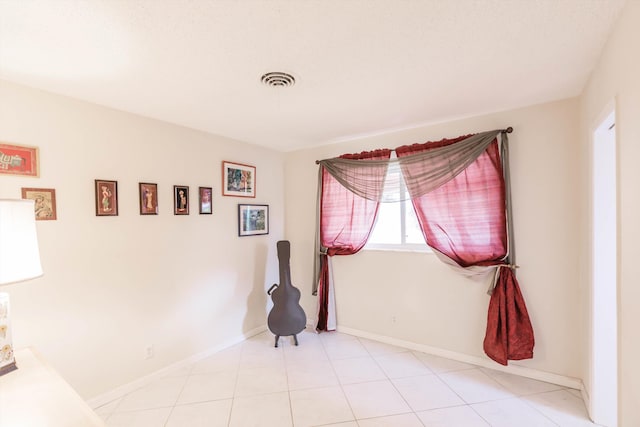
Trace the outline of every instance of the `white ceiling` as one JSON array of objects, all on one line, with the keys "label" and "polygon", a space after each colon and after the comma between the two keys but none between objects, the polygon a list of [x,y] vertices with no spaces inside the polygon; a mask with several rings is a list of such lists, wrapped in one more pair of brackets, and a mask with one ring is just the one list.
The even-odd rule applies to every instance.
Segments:
[{"label": "white ceiling", "polygon": [[[513,108],[575,96],[581,92],[625,0],[0,0],[0,78],[91,102],[284,151],[288,151],[416,125]],[[266,87],[259,81],[262,73],[281,70],[296,76],[297,85],[287,88]]]}]

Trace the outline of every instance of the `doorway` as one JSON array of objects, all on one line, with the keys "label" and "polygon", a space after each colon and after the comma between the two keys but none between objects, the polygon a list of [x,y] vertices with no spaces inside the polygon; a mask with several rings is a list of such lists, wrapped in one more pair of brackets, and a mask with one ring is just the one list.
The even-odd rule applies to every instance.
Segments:
[{"label": "doorway", "polygon": [[613,109],[598,126],[593,134],[592,166],[593,170],[592,181],[592,293],[591,298],[592,314],[591,397],[591,414],[594,422],[609,427],[615,427],[617,423],[617,264],[617,175],[615,113]]}]

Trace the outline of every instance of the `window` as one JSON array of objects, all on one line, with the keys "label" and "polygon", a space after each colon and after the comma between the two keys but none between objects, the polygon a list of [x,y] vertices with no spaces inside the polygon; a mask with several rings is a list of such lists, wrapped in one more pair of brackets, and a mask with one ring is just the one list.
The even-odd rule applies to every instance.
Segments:
[{"label": "window", "polygon": [[[406,201],[392,202],[384,202],[380,204],[377,219],[372,232],[364,249],[372,249],[430,251],[426,243],[418,222],[414,209],[407,193],[400,169],[399,164],[393,163],[389,166],[385,185],[399,187],[398,190],[385,187],[385,193],[405,194]],[[391,153],[393,159],[396,153]]]}]

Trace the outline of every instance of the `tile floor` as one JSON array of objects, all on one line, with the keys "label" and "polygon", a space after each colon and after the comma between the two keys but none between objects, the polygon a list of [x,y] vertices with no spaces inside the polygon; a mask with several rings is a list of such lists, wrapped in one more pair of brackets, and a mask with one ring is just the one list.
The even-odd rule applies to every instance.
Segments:
[{"label": "tile floor", "polygon": [[161,378],[148,385],[96,410],[109,427],[218,427],[288,426],[363,427],[398,427],[449,426],[464,427],[595,426],[589,420],[579,392],[556,385],[519,377],[336,332],[319,334],[305,330],[299,337],[300,346],[294,346],[290,337],[281,338],[279,348],[273,348],[273,336],[266,332]]}]

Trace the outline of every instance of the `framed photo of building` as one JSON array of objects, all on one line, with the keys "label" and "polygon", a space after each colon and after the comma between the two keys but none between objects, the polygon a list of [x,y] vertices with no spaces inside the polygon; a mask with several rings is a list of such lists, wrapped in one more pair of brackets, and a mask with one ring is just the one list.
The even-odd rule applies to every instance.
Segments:
[{"label": "framed photo of building", "polygon": [[189,215],[189,187],[187,186],[174,185],[174,215]]},{"label": "framed photo of building", "polygon": [[199,214],[212,214],[212,187],[199,187]]},{"label": "framed photo of building", "polygon": [[22,199],[27,199],[34,200],[34,204],[35,220],[56,220],[57,218],[56,202],[55,189],[37,188],[22,188]]},{"label": "framed photo of building", "polygon": [[140,211],[140,215],[158,215],[158,197],[157,184],[153,183],[139,183],[139,193]]},{"label": "framed photo of building", "polygon": [[248,236],[269,234],[269,205],[258,205],[238,204],[238,230],[239,236]]},{"label": "framed photo of building", "polygon": [[117,181],[95,179],[95,200],[96,216],[118,216],[118,204]]},{"label": "framed photo of building", "polygon": [[222,166],[223,166],[222,191],[223,196],[230,196],[255,198],[256,194],[256,167],[248,165],[223,161]]}]

